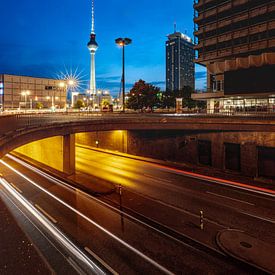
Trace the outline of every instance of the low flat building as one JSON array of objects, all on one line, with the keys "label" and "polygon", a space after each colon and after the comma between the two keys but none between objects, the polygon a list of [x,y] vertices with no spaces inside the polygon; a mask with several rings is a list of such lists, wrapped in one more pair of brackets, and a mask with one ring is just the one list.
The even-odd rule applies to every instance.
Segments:
[{"label": "low flat building", "polygon": [[234,111],[275,111],[275,20],[274,14],[275,10],[275,0],[263,0],[259,1],[251,0],[194,0],[195,17],[194,19],[195,27],[195,39],[197,55],[196,62],[207,67],[207,91],[202,93],[193,93],[192,98],[196,100],[206,100],[209,112]]},{"label": "low flat building", "polygon": [[66,107],[67,95],[67,86],[65,81],[61,80],[46,78],[38,78],[34,77],[13,75],[5,74],[0,74],[0,106],[1,110],[9,110],[34,109],[39,107],[42,108],[49,108],[62,109]]}]

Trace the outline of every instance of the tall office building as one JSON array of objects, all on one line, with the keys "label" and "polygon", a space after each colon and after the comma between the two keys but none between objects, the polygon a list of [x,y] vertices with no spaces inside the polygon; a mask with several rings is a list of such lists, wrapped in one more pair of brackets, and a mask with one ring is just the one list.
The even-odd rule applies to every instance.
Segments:
[{"label": "tall office building", "polygon": [[189,86],[194,89],[195,84],[194,79],[194,72],[195,74],[194,63],[195,53],[193,44],[191,38],[179,32],[175,32],[168,36],[168,40],[166,42],[166,90],[175,91],[183,89],[184,86]]},{"label": "tall office building", "polygon": [[275,106],[275,80],[274,76],[275,66],[275,19],[274,15],[275,7],[275,0],[263,0],[259,1],[253,0],[194,0],[195,17],[194,20],[195,25],[196,49],[198,53],[196,62],[207,67],[207,93],[194,93],[191,98],[199,100],[206,100],[208,104],[208,109],[214,111],[235,111],[274,110]]}]

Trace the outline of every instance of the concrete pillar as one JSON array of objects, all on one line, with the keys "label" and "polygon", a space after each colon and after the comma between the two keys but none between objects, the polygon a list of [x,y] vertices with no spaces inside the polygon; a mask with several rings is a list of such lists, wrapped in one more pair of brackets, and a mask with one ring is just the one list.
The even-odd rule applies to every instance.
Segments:
[{"label": "concrete pillar", "polygon": [[75,172],[75,135],[73,134],[63,135],[63,172],[69,175],[74,174]]},{"label": "concrete pillar", "polygon": [[122,134],[122,139],[123,151],[124,153],[128,153],[128,131],[123,131]]}]

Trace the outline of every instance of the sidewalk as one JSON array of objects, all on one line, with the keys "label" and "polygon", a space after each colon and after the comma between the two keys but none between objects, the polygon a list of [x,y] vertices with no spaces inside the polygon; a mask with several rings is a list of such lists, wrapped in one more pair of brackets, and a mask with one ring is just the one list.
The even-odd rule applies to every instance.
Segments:
[{"label": "sidewalk", "polygon": [[7,275],[20,274],[52,274],[52,273],[47,265],[39,254],[34,246],[29,240],[25,234],[19,226],[14,218],[1,198],[0,199],[0,264],[0,274]]},{"label": "sidewalk", "polygon": [[225,230],[220,232],[219,232],[216,238],[218,244],[221,249],[228,254],[233,257],[255,266],[259,266],[269,273],[275,274],[275,243],[267,243],[255,238],[248,235],[241,231],[235,230]]}]

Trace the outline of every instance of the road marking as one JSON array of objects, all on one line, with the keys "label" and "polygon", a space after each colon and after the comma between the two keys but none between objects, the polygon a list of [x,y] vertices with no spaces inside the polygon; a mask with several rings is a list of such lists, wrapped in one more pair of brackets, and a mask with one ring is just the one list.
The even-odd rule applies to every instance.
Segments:
[{"label": "road marking", "polygon": [[21,193],[22,195],[23,191],[15,185],[13,183],[9,182],[10,185],[20,193]]},{"label": "road marking", "polygon": [[[15,199],[30,213],[47,229],[52,236],[54,238],[66,249],[67,253],[70,253],[89,268],[89,269],[94,270],[96,274],[106,274],[102,269],[98,267],[96,263],[92,262],[90,258],[85,255],[73,242],[69,240],[67,236],[63,233],[54,225],[49,223],[49,222],[33,205],[29,203],[30,202],[14,189],[12,187],[5,179],[0,178],[0,182],[9,194]],[[3,163],[1,159],[0,162]]]},{"label": "road marking", "polygon": [[98,256],[89,248],[88,247],[84,247],[85,252],[86,251],[94,258],[102,265],[114,275],[119,275],[119,273],[118,273],[113,269],[105,262]]},{"label": "road marking", "polygon": [[[18,175],[25,179],[27,181],[38,189],[45,193],[50,197],[57,201],[64,206],[72,211],[103,232],[107,235],[115,240],[123,246],[127,248],[134,253],[161,271],[166,274],[173,275],[173,273],[163,266],[142,252],[126,242],[99,224],[94,221],[90,218],[58,197],[44,188],[42,187],[37,183],[4,161],[0,159],[0,162]],[[0,181],[1,183],[1,178]]]},{"label": "road marking", "polygon": [[259,219],[264,221],[267,222],[274,224],[275,224],[275,220],[273,220],[266,218],[255,215],[245,212],[243,212],[241,211],[240,213],[247,215],[251,217]]},{"label": "road marking", "polygon": [[166,182],[171,183],[172,181],[165,179],[160,178],[147,174],[142,174],[145,176],[159,182],[160,181],[161,182],[165,181]]},{"label": "road marking", "polygon": [[159,164],[154,163],[150,163],[151,166],[154,166],[159,168],[163,170],[163,169],[167,171],[173,172],[177,174],[186,176],[192,178],[198,179],[203,181],[217,183],[228,187],[232,187],[243,190],[248,191],[253,193],[257,193],[262,195],[269,196],[274,198],[275,196],[275,190],[272,190],[260,187],[250,185],[238,182],[236,182],[229,180],[222,179],[195,173],[182,170],[175,168],[170,167]]},{"label": "road marking", "polygon": [[55,219],[49,214],[41,207],[37,204],[34,204],[35,207],[39,210],[46,216],[48,217],[46,218],[49,218],[53,223],[57,224],[57,220]]},{"label": "road marking", "polygon": [[[224,186],[228,187],[229,186],[238,189],[248,191],[250,192],[259,194],[272,197],[273,199],[275,196],[275,190],[271,190],[269,189],[242,183],[224,179],[212,177],[192,172],[190,172],[167,166],[160,164],[155,163],[148,161],[139,159],[135,159],[133,155],[133,157],[129,156],[117,155],[120,157],[128,158],[145,163],[147,163],[152,166],[168,171],[173,172],[177,174],[187,176],[185,177],[193,178],[208,182],[217,183]],[[109,154],[113,154],[114,156],[114,152],[100,152],[102,153]],[[83,146],[78,146],[81,147]]]},{"label": "road marking", "polygon": [[255,206],[255,204],[241,200],[233,198],[226,196],[225,196],[215,193],[207,191],[206,192],[206,193],[219,197],[224,198],[235,201],[246,204],[253,206]]}]

